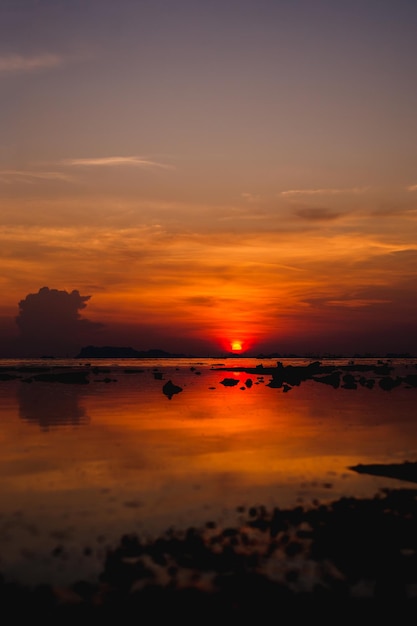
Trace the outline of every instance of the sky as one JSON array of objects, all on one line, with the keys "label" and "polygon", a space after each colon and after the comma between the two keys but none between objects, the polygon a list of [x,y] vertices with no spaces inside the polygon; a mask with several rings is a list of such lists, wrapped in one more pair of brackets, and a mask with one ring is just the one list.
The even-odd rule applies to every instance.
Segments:
[{"label": "sky", "polygon": [[210,356],[225,352],[303,354],[417,352],[417,2],[411,0],[49,0],[0,0],[0,290],[0,356],[73,355],[84,345],[112,345]]}]

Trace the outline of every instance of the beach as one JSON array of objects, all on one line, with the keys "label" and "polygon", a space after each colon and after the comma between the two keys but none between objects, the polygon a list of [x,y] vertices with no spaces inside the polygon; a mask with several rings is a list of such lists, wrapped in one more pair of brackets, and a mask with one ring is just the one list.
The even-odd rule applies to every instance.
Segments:
[{"label": "beach", "polygon": [[[126,615],[152,609],[154,615],[190,615],[256,617],[286,607],[299,614],[319,606],[321,611],[345,610],[353,613],[415,610],[417,600],[416,515],[415,361],[306,362],[263,362],[236,360],[221,363],[210,360],[186,362],[72,363],[3,363],[0,372],[5,432],[15,443],[15,457],[3,462],[1,527],[2,555],[0,562],[2,603],[18,614],[21,607],[55,617],[102,614]],[[86,529],[94,532],[87,541]],[[65,460],[65,446],[71,458]]]}]

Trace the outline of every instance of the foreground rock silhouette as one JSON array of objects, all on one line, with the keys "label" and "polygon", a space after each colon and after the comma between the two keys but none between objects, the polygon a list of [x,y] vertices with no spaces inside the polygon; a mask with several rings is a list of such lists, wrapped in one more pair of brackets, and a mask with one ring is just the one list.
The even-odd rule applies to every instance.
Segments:
[{"label": "foreground rock silhouette", "polygon": [[409,461],[399,464],[361,464],[348,468],[359,473],[369,474],[379,476],[383,476],[417,483],[417,462],[407,462]]},{"label": "foreground rock silhouette", "polygon": [[135,535],[124,535],[117,546],[108,551],[101,575],[96,585],[79,580],[66,590],[44,585],[32,589],[3,581],[0,585],[0,601],[4,612],[10,612],[16,619],[27,613],[33,618],[70,623],[77,619],[112,620],[116,623],[138,623],[151,620],[178,620],[182,623],[224,623],[228,620],[256,621],[263,618],[272,623],[297,623],[298,618],[332,624],[353,618],[362,623],[375,619],[393,619],[397,624],[417,618],[417,489],[385,490],[371,499],[344,498],[328,504],[317,504],[312,508],[268,509],[262,506],[240,509],[236,526],[220,527],[210,521],[202,528],[190,527],[182,531],[171,529],[157,539],[144,541]]}]

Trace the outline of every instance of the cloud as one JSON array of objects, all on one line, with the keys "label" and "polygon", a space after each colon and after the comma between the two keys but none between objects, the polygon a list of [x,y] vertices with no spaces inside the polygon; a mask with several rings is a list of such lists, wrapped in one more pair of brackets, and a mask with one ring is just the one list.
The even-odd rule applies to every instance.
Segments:
[{"label": "cloud", "polygon": [[283,196],[308,195],[336,195],[340,194],[351,193],[356,194],[365,192],[368,188],[339,188],[341,189],[333,188],[320,188],[316,189],[294,189],[290,190],[282,191],[280,195]]},{"label": "cloud", "polygon": [[407,191],[412,191],[410,192],[417,191],[417,184],[413,185],[407,187]]},{"label": "cloud", "polygon": [[11,184],[15,182],[21,182],[31,184],[41,180],[62,181],[69,182],[73,180],[73,178],[64,173],[53,171],[22,170],[0,170],[0,182]]},{"label": "cloud", "polygon": [[249,192],[241,192],[241,197],[246,201],[250,203],[258,203],[262,201],[262,197],[261,195],[253,194]]},{"label": "cloud", "polygon": [[0,56],[0,73],[30,72],[44,69],[56,67],[62,64],[63,60],[59,55],[53,54],[43,54],[31,56],[25,56],[14,54],[15,55]]},{"label": "cloud", "polygon": [[378,300],[374,299],[367,299],[354,298],[350,299],[328,300],[327,303],[330,306],[350,308],[359,308],[372,306],[379,305],[389,304],[392,300],[382,299]]},{"label": "cloud", "polygon": [[65,165],[72,166],[84,166],[89,167],[94,166],[98,167],[121,166],[126,166],[145,167],[167,169],[175,169],[173,166],[164,164],[137,156],[110,156],[110,157],[82,158],[67,159],[61,162]]},{"label": "cloud", "polygon": [[417,209],[412,206],[411,207],[394,205],[396,206],[391,206],[378,208],[374,210],[369,213],[371,217],[390,218],[407,217],[413,219],[417,216]]},{"label": "cloud", "polygon": [[[156,168],[170,170],[175,168],[171,166],[137,156],[123,157],[118,156],[114,157],[88,158],[71,159],[67,159],[54,164],[55,166],[92,167],[96,167],[129,166],[147,168]],[[76,178],[64,171],[60,171],[36,169],[21,170],[9,169],[0,170],[0,183],[7,184],[19,183],[32,184],[42,181],[54,181],[75,182]]]},{"label": "cloud", "polygon": [[79,311],[87,307],[86,303],[92,296],[81,296],[77,289],[71,292],[43,287],[36,293],[31,293],[18,303],[19,313],[16,320],[20,335],[20,340],[25,349],[32,354],[39,353],[62,354],[79,347],[81,340],[101,328],[102,324],[94,322],[80,316]]},{"label": "cloud", "polygon": [[340,216],[340,214],[325,208],[306,208],[297,210],[295,214],[299,217],[305,220],[310,221],[330,221],[338,219]]}]

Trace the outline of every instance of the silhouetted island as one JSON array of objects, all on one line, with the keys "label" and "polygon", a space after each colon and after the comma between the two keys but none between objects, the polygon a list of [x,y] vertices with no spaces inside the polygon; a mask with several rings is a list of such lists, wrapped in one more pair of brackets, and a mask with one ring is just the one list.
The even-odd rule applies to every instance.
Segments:
[{"label": "silhouetted island", "polygon": [[152,349],[144,351],[139,351],[129,347],[105,346],[100,347],[89,345],[90,346],[83,347],[75,358],[86,358],[90,359],[105,358],[184,358],[193,358],[191,355],[172,353],[159,349]]}]

